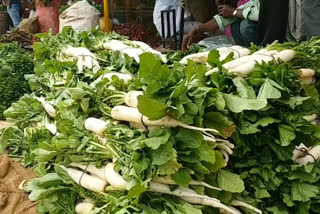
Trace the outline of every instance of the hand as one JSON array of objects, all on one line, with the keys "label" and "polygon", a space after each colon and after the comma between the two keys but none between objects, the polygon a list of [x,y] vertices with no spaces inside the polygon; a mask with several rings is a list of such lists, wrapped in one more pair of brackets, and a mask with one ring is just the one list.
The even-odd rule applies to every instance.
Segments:
[{"label": "hand", "polygon": [[235,8],[229,5],[219,5],[218,7],[218,11],[219,15],[224,16],[222,17],[229,18],[234,17],[233,14],[235,10]]},{"label": "hand", "polygon": [[198,33],[198,29],[196,28],[194,29],[186,35],[184,37],[182,44],[182,50],[185,51],[189,48],[188,47],[192,44],[193,39]]}]

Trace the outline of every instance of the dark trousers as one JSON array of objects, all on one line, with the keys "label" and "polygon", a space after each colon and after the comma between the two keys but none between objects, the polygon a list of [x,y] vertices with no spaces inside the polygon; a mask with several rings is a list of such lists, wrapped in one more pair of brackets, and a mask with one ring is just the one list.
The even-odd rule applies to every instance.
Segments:
[{"label": "dark trousers", "polygon": [[236,44],[239,45],[247,47],[249,47],[251,43],[252,42],[257,45],[258,45],[260,41],[259,37],[258,26],[258,22],[246,20],[247,19],[240,19],[231,25],[231,29],[232,35],[234,39]]}]

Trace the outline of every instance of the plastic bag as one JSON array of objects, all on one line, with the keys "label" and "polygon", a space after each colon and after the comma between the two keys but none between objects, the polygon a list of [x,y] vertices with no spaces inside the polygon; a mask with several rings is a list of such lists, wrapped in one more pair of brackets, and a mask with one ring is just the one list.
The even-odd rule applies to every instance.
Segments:
[{"label": "plastic bag", "polygon": [[88,31],[95,27],[99,25],[99,21],[100,13],[96,8],[92,6],[85,0],[74,3],[70,8],[69,8],[64,11],[60,16],[60,22],[59,31],[61,32],[64,26],[70,26],[77,31],[81,32],[84,31]]},{"label": "plastic bag", "polygon": [[230,37],[223,35],[218,35],[216,36],[208,37],[202,40],[197,44],[206,48],[202,51],[208,51],[219,48],[224,47],[229,47],[235,44],[233,39]]}]

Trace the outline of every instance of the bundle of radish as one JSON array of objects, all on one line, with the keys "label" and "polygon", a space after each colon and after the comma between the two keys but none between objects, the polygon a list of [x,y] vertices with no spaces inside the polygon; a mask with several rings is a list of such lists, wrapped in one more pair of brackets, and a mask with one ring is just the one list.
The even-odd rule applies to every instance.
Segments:
[{"label": "bundle of radish", "polygon": [[94,73],[98,72],[100,68],[100,66],[94,54],[90,52],[87,48],[79,47],[69,47],[65,49],[58,53],[57,58],[58,61],[72,61],[76,59],[77,61],[77,67],[80,72],[82,72],[83,71],[85,67],[89,69],[93,69]]},{"label": "bundle of radish", "polygon": [[[233,54],[233,58],[236,59],[241,57],[246,56],[250,54],[250,50],[246,48],[239,46],[238,46],[234,45],[236,46],[218,48],[217,51],[218,51],[220,56],[218,60],[222,61],[226,59],[228,55]],[[206,52],[195,53],[197,54],[191,54],[183,58],[180,62],[180,63],[185,64],[187,64],[189,59],[195,62],[203,63],[203,64],[207,63],[209,54],[209,51],[204,51]]]},{"label": "bundle of radish", "polygon": [[106,50],[117,51],[121,52],[122,54],[126,54],[130,57],[134,58],[136,62],[140,62],[139,56],[143,53],[147,52],[150,53],[154,54],[160,57],[160,58],[165,64],[167,61],[166,57],[161,54],[160,52],[153,49],[148,45],[142,42],[138,41],[124,41],[124,42],[117,40],[112,40],[104,43],[103,42],[103,46]]},{"label": "bundle of radish", "polygon": [[[293,50],[284,50],[279,52],[273,51],[265,51],[257,52],[251,55],[242,57],[229,62],[222,65],[222,67],[228,71],[229,72],[234,73],[241,76],[245,76],[252,72],[256,64],[260,64],[263,62],[267,63],[271,61],[280,62],[278,61],[288,62],[294,58],[296,54]],[[214,68],[206,73],[206,76],[208,76],[215,72],[219,72],[219,68]]]}]

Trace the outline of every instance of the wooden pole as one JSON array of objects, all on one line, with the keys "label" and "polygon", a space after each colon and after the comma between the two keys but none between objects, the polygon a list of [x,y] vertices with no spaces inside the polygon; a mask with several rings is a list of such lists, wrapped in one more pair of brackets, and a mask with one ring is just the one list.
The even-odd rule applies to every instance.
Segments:
[{"label": "wooden pole", "polygon": [[104,6],[104,16],[105,26],[105,30],[108,34],[111,30],[111,29],[109,17],[109,13],[108,0],[103,0]]}]

